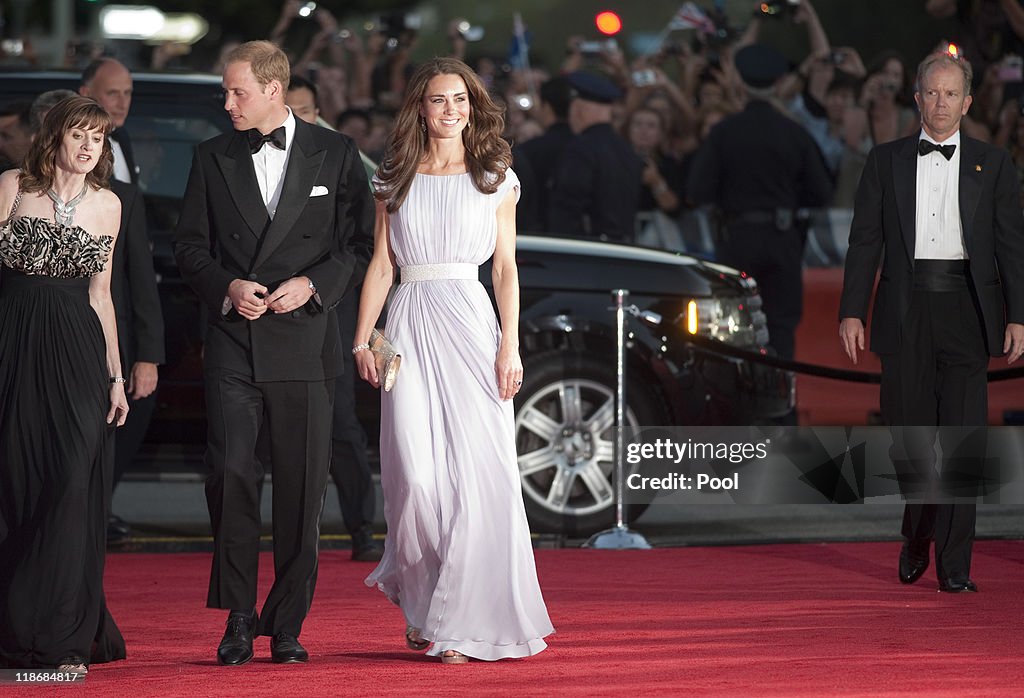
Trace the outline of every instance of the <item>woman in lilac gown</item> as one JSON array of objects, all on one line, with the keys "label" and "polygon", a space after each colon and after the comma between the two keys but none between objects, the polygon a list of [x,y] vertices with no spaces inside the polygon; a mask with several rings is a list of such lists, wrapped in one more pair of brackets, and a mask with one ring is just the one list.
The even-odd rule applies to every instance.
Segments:
[{"label": "woman in lilac gown", "polygon": [[[378,386],[380,382],[367,344],[398,267],[400,283],[390,303],[385,333],[402,355],[401,370],[392,392],[382,393],[381,470],[388,530],[384,558],[365,583],[380,588],[405,614],[407,646],[441,658],[446,663],[524,657],[541,652],[552,629],[539,587],[520,485],[514,439],[512,399],[521,385],[523,369],[518,350],[519,289],[515,257],[515,206],[520,192],[507,143],[500,138],[504,118],[475,74],[459,60],[441,58],[422,65],[412,77],[387,152],[375,180],[377,202],[376,249],[364,282],[353,350],[361,377]],[[478,266],[493,256],[493,284],[501,322],[497,321],[489,297],[478,279]]]}]

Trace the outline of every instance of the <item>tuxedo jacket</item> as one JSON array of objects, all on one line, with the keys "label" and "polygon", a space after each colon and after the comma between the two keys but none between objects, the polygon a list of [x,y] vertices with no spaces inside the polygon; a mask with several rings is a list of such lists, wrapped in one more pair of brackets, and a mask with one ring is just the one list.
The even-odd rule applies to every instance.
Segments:
[{"label": "tuxedo jacket", "polygon": [[[343,369],[335,307],[345,293],[362,279],[372,253],[374,205],[359,152],[347,136],[297,120],[276,214],[271,220],[260,193],[245,132],[234,131],[222,134],[197,146],[175,237],[175,256],[183,278],[193,287],[210,311],[203,361],[207,368],[222,368],[249,374],[254,381],[315,381],[336,377]],[[229,284],[235,279],[257,281],[272,291],[285,280],[304,275],[314,282],[318,297],[294,312],[277,314],[269,310],[254,322],[243,319],[233,308],[225,315],[222,311]]]},{"label": "tuxedo jacket", "polygon": [[[865,320],[880,259],[884,251],[879,282],[872,313],[870,350],[878,354],[894,354],[900,347],[902,329],[912,295],[915,252],[917,151],[918,135],[878,145],[869,154],[857,191],[849,241],[839,315],[840,319],[850,317]],[[982,318],[988,352],[994,357],[1002,354],[1006,322],[1024,323],[1024,228],[1017,172],[1007,151],[960,134],[959,208],[964,241],[969,261],[969,283]]]},{"label": "tuxedo jacket", "polygon": [[149,239],[147,234],[144,201],[140,189],[134,185],[111,179],[110,188],[121,200],[121,225],[112,260],[111,293],[115,311],[120,353],[125,376],[130,375],[132,365],[138,361],[160,364],[165,363],[164,325]]}]

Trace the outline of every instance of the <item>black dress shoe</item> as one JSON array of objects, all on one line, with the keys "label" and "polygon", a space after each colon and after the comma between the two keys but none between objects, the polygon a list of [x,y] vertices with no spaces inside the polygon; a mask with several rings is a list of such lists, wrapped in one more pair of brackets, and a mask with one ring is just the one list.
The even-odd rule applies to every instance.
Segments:
[{"label": "black dress shoe", "polygon": [[249,611],[231,611],[228,618],[226,630],[217,651],[218,664],[235,666],[244,664],[253,658],[253,647],[254,631],[257,618],[255,610]]},{"label": "black dress shoe", "polygon": [[358,530],[352,534],[352,554],[351,559],[355,561],[370,562],[381,561],[383,554],[383,547],[374,540],[371,530],[367,527]]},{"label": "black dress shoe", "polygon": [[905,542],[902,547],[899,559],[899,579],[902,584],[911,584],[917,581],[927,569],[929,565],[928,541],[922,545]]},{"label": "black dress shoe", "polygon": [[132,529],[128,523],[116,515],[111,515],[108,519],[106,541],[108,545],[117,545],[126,541],[132,536]]},{"label": "black dress shoe", "polygon": [[968,579],[962,581],[958,580],[947,579],[939,582],[939,591],[947,593],[974,593],[978,592],[978,588],[972,580]]},{"label": "black dress shoe", "polygon": [[272,661],[275,663],[303,663],[308,661],[309,657],[307,652],[298,641],[296,637],[286,633],[277,633],[271,640],[271,649]]}]

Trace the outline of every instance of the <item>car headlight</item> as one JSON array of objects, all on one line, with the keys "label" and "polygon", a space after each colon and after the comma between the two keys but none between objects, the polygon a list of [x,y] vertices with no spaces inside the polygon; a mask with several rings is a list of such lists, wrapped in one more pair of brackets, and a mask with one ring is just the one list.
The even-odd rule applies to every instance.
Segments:
[{"label": "car headlight", "polygon": [[687,333],[706,337],[736,346],[762,346],[768,343],[768,336],[765,316],[761,308],[760,295],[744,297],[693,298],[688,301],[679,321]]}]

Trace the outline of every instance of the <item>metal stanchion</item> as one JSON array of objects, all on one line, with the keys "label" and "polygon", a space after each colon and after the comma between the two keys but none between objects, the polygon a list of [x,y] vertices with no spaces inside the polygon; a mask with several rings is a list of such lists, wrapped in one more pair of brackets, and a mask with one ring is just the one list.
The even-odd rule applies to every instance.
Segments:
[{"label": "metal stanchion", "polygon": [[624,521],[625,449],[625,419],[626,401],[625,397],[626,375],[625,345],[626,339],[626,304],[629,294],[629,290],[617,289],[612,291],[612,296],[615,303],[616,325],[616,375],[617,379],[615,417],[614,479],[616,503],[616,526],[593,535],[583,546],[598,549],[650,549],[651,547],[642,534],[629,530]]}]

